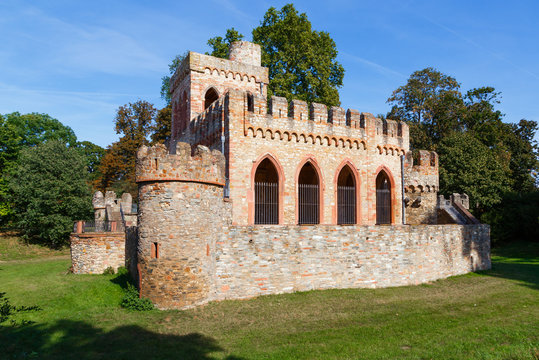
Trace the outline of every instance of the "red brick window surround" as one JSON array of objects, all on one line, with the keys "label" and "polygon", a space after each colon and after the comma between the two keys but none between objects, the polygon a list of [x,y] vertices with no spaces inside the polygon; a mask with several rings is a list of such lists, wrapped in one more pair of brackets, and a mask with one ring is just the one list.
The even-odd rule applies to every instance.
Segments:
[{"label": "red brick window surround", "polygon": [[153,242],[151,246],[151,258],[158,259],[160,255],[159,253],[160,251],[160,247],[158,242]]}]

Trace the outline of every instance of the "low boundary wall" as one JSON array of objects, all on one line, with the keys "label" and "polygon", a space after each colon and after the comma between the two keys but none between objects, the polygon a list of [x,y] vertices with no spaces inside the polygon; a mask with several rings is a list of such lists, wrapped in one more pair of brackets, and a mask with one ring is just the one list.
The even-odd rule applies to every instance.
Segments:
[{"label": "low boundary wall", "polygon": [[408,225],[386,226],[229,226],[216,244],[214,300],[237,299],[261,295],[318,289],[341,288],[371,288],[417,284],[466,273],[490,268],[490,227],[486,225]]},{"label": "low boundary wall", "polygon": [[126,253],[125,250],[126,236],[124,232],[111,232],[97,233],[72,233],[70,238],[72,269],[74,274],[102,274],[105,269],[112,267],[115,271],[120,267],[125,266]]}]

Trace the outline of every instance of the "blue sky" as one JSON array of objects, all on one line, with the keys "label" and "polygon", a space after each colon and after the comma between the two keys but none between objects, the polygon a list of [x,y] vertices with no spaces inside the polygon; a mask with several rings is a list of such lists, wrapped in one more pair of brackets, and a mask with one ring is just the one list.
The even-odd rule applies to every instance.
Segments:
[{"label": "blue sky", "polygon": [[[117,139],[113,126],[116,109],[122,105],[142,98],[161,108],[164,104],[159,95],[162,76],[168,73],[168,64],[175,55],[189,50],[199,52],[209,51],[206,42],[211,36],[224,35],[226,28],[235,27],[250,40],[252,28],[257,27],[269,6],[282,7],[286,2],[215,0],[197,1],[70,1],[66,0],[30,1],[1,0],[0,8],[0,115],[14,111],[47,113],[74,129],[79,140],[88,140],[104,147]],[[461,83],[463,91],[480,86],[492,86],[502,93],[502,102],[498,108],[505,114],[505,122],[517,122],[522,118],[539,121],[539,1],[422,1],[418,0],[384,1],[340,1],[294,1],[298,11],[306,12],[315,29],[329,32],[336,42],[339,53],[338,59],[346,70],[344,85],[340,91],[342,106],[376,114],[386,112],[389,108],[385,101],[398,86],[403,85],[412,72],[430,66],[456,78]]]}]

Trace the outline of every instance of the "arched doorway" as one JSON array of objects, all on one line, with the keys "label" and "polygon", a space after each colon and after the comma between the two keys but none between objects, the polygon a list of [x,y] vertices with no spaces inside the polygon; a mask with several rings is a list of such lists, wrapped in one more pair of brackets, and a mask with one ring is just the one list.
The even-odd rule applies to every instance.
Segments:
[{"label": "arched doorway", "polygon": [[279,179],[277,170],[272,162],[266,157],[258,166],[255,173],[254,185],[255,185],[255,209],[254,224],[279,224]]},{"label": "arched doorway", "polygon": [[205,110],[215,101],[219,98],[219,96],[217,91],[215,88],[211,87],[206,92],[204,98],[204,110]]},{"label": "arched doorway", "polygon": [[298,224],[319,224],[320,220],[320,182],[318,174],[313,165],[308,161],[302,168],[298,177]]},{"label": "arched doorway", "polygon": [[349,166],[345,165],[340,172],[337,181],[337,220],[338,224],[356,224],[357,215],[356,214],[357,211],[356,206],[356,183],[355,178]]},{"label": "arched doorway", "polygon": [[388,176],[385,171],[381,170],[376,179],[376,224],[391,224],[391,184]]}]

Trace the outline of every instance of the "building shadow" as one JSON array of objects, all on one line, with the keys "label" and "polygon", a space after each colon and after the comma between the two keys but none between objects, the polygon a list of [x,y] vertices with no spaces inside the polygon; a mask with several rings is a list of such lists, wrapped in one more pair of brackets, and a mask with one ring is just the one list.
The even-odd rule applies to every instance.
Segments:
[{"label": "building shadow", "polygon": [[485,275],[515,280],[519,281],[522,285],[534,289],[539,290],[539,245],[532,243],[517,243],[507,246],[507,245],[493,251],[492,268],[490,271],[479,272]]},{"label": "building shadow", "polygon": [[[0,327],[0,342],[3,348],[1,357],[8,359],[75,359],[79,360],[96,359],[213,359],[212,353],[223,351],[214,339],[197,333],[182,335],[159,334],[134,325],[122,326],[107,332],[82,321],[61,320],[51,324],[36,324],[16,327],[6,326]],[[240,360],[240,357],[228,356],[227,360]]]}]

